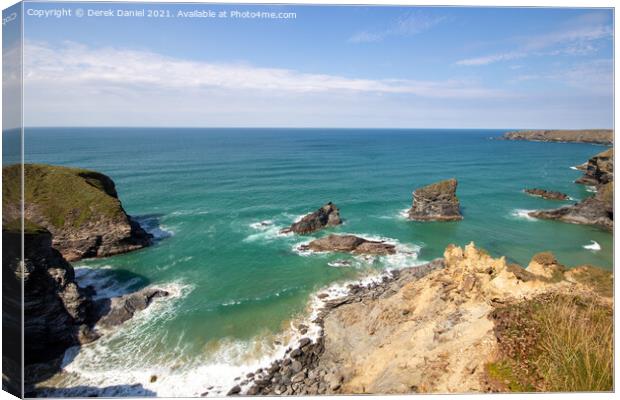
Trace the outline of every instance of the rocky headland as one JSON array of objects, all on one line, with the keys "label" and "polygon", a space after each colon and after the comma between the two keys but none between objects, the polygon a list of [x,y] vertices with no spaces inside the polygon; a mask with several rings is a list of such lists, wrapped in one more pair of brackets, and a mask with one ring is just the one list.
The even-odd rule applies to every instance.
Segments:
[{"label": "rocky headland", "polygon": [[553,142],[565,142],[584,143],[603,144],[608,145],[613,144],[613,130],[607,129],[589,129],[585,130],[530,130],[507,132],[501,137],[506,140],[519,140],[530,141]]},{"label": "rocky headland", "polygon": [[557,220],[570,223],[592,225],[611,231],[613,230],[613,194],[614,190],[613,173],[613,149],[609,149],[592,157],[585,165],[583,169],[584,175],[574,182],[589,185],[596,187],[596,194],[581,201],[573,205],[549,210],[539,210],[528,213],[528,215],[535,218],[544,219]]},{"label": "rocky headland", "polygon": [[413,192],[413,203],[412,207],[408,212],[408,219],[418,221],[457,221],[463,219],[461,214],[459,201],[456,195],[457,184],[457,180],[453,178],[428,185],[418,189]]},{"label": "rocky headland", "polygon": [[298,221],[294,223],[289,227],[282,230],[281,233],[287,233],[308,234],[324,228],[340,225],[342,222],[340,216],[339,210],[333,202],[329,202],[314,212],[306,215]]},{"label": "rocky headland", "polygon": [[[25,185],[24,190],[24,217],[31,222],[48,230],[52,234],[53,247],[59,251],[66,260],[73,261],[89,257],[104,257],[139,249],[151,244],[153,238],[139,224],[126,214],[118,197],[114,182],[107,176],[98,172],[75,168],[37,164],[24,164]],[[21,169],[19,165],[3,166],[3,226],[14,226],[20,223],[20,177]]]},{"label": "rocky headland", "polygon": [[[151,236],[126,214],[118,198],[113,181],[101,173],[81,169],[33,164],[25,164],[24,231],[21,230],[20,199],[20,180],[21,169],[19,165],[3,167],[3,289],[20,299],[21,295],[20,285],[23,280],[23,334],[25,342],[24,364],[28,370],[26,377],[27,390],[33,390],[32,385],[56,373],[64,354],[69,347],[85,345],[130,319],[138,312],[145,309],[156,299],[169,296],[168,291],[148,286],[136,291],[111,298],[98,295],[96,288],[78,286],[74,269],[68,260],[77,260],[87,257],[103,257],[138,249],[151,244]],[[21,335],[20,320],[14,316],[21,315],[21,303],[11,303],[11,296],[2,296],[10,312],[3,313],[4,320]],[[23,268],[20,261],[22,233],[23,237]],[[19,360],[20,356],[16,355],[10,359]]]},{"label": "rocky headland", "polygon": [[568,200],[569,196],[564,193],[556,191],[551,191],[543,189],[537,188],[531,189],[525,189],[524,192],[530,195],[540,197],[544,199],[553,200]]},{"label": "rocky headland", "polygon": [[395,254],[396,250],[394,245],[381,241],[368,240],[363,238],[352,235],[340,235],[332,234],[325,237],[311,241],[307,244],[300,245],[299,250],[303,251],[326,252],[333,252],[350,253],[362,255],[382,255]]},{"label": "rocky headland", "polygon": [[[325,292],[317,296],[325,301],[314,322],[322,328],[317,338],[301,338],[296,346],[288,348],[285,357],[240,379],[238,384],[228,394],[267,395],[359,394],[451,393],[511,391],[520,384],[532,391],[551,390],[552,380],[512,376],[526,363],[531,370],[537,360],[545,356],[546,338],[538,335],[539,325],[523,330],[501,315],[508,315],[516,309],[535,307],[536,312],[521,314],[520,324],[533,322],[522,318],[537,318],[541,310],[552,310],[551,316],[557,314],[553,308],[569,296],[604,313],[605,323],[612,326],[612,277],[610,273],[587,265],[569,270],[548,253],[535,255],[527,268],[508,263],[504,257],[495,258],[471,244],[463,248],[449,245],[443,258],[422,266],[395,271],[367,285],[350,285],[348,294],[333,299]],[[526,343],[536,352],[523,359],[511,352],[507,344]],[[602,356],[611,358],[611,332],[601,332],[607,342]],[[574,328],[574,322],[566,321],[552,326],[555,331]],[[583,309],[571,302],[573,311]]]}]

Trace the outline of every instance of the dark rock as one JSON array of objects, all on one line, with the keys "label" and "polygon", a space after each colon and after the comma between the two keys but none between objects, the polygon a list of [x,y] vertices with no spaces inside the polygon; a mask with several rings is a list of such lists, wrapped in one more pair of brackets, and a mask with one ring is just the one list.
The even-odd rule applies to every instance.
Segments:
[{"label": "dark rock", "polygon": [[595,225],[612,232],[613,228],[613,182],[610,182],[605,185],[600,186],[598,192],[594,197],[590,197],[574,205],[550,210],[541,210],[528,213],[531,217],[542,219],[546,219],[557,220],[570,223],[580,224]]},{"label": "dark rock", "polygon": [[230,389],[230,390],[227,394],[227,396],[235,395],[240,393],[241,391],[241,387],[239,385],[235,385],[234,387]]},{"label": "dark rock", "polygon": [[338,208],[333,203],[329,202],[316,211],[303,217],[302,219],[294,223],[288,228],[282,230],[282,233],[287,233],[291,232],[301,234],[311,233],[326,227],[338,225],[342,223],[340,217]]},{"label": "dark rock", "polygon": [[553,200],[565,200],[569,199],[569,196],[563,193],[555,191],[550,191],[542,189],[536,188],[531,189],[525,189],[524,192],[531,195],[541,197],[544,199]]},{"label": "dark rock", "polygon": [[409,220],[424,221],[457,221],[463,218],[460,212],[460,206],[459,201],[456,195],[457,183],[457,179],[448,179],[417,189],[413,194],[413,205],[408,214]]},{"label": "dark rock", "polygon": [[126,295],[111,299],[110,305],[105,306],[110,308],[100,320],[99,319],[98,325],[102,327],[110,327],[122,324],[124,322],[132,318],[136,312],[146,309],[152,302],[156,298],[166,297],[170,294],[165,290],[150,288],[146,288],[139,291]]},{"label": "dark rock", "polygon": [[574,182],[593,186],[603,185],[613,181],[614,155],[614,150],[611,148],[596,155],[589,159],[585,165],[584,170],[584,176],[583,176]]},{"label": "dark rock", "polygon": [[379,255],[394,254],[396,251],[394,245],[379,241],[372,241],[352,235],[340,235],[332,234],[325,237],[318,239],[312,241],[306,245],[300,246],[300,250],[309,250],[319,252],[345,252],[359,254]]}]

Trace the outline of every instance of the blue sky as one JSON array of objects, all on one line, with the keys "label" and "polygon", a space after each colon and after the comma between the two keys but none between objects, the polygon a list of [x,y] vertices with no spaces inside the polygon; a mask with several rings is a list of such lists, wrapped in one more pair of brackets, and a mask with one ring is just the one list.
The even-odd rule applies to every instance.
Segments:
[{"label": "blue sky", "polygon": [[[86,17],[25,17],[25,123],[32,126],[254,126],[462,128],[578,128],[611,127],[613,122],[613,12],[603,9],[375,7],[168,5],[61,3],[26,3],[25,9],[48,10],[63,7],[70,9],[144,9],[169,10],[173,18]],[[295,12],[295,19],[177,18],[179,10]]]}]

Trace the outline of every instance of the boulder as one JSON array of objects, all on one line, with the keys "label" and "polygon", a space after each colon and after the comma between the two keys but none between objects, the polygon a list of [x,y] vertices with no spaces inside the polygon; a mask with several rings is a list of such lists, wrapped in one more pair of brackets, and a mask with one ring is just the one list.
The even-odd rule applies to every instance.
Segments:
[{"label": "boulder", "polygon": [[525,189],[524,192],[533,196],[542,197],[543,199],[554,200],[568,200],[569,196],[563,193],[556,191],[550,191],[542,189],[536,188],[531,189]]},{"label": "boulder", "polygon": [[[40,164],[25,164],[23,170],[25,182],[24,217],[52,234],[52,245],[69,261],[90,257],[105,257],[138,249],[150,245],[153,237],[126,214],[118,197],[114,182],[106,175],[90,170]],[[21,192],[19,175],[22,171],[19,164],[3,167],[3,182],[8,182],[3,187],[3,225],[10,226],[18,224],[21,217],[20,210]]]},{"label": "boulder", "polygon": [[333,234],[319,239],[314,240],[307,244],[300,246],[300,250],[320,252],[340,252],[357,254],[376,255],[381,255],[394,254],[396,251],[394,245],[386,243],[382,241],[373,241],[352,235],[340,235]]},{"label": "boulder", "polygon": [[457,184],[457,180],[454,178],[442,181],[417,189],[413,194],[413,205],[408,214],[409,220],[424,221],[457,221],[463,219],[461,214],[459,201],[456,195]]},{"label": "boulder", "polygon": [[342,223],[339,213],[339,209],[331,202],[329,202],[314,212],[305,216],[300,220],[294,223],[288,228],[283,229],[281,233],[289,233],[291,232],[299,234],[304,234],[311,233],[326,227],[332,226],[336,226]]}]

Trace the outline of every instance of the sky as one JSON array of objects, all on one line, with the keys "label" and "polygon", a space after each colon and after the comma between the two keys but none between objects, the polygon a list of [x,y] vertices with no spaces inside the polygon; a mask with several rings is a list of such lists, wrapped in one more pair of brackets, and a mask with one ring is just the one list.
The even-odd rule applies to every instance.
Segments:
[{"label": "sky", "polygon": [[[283,6],[86,3],[25,3],[24,64],[25,126],[299,127],[432,128],[610,128],[613,124],[613,12],[609,9],[309,6]],[[233,12],[254,11],[296,14],[287,18],[232,18]],[[158,10],[164,17],[117,17],[118,10]],[[189,17],[195,11],[213,11],[217,17]],[[114,16],[93,16],[94,10],[109,10]],[[54,14],[54,10],[71,10],[71,16]],[[79,7],[85,16],[75,15]]]}]

